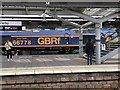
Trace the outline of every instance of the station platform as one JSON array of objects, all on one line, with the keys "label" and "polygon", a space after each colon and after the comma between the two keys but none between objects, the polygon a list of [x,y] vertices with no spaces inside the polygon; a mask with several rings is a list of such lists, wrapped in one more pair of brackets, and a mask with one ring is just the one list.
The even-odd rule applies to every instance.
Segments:
[{"label": "station platform", "polygon": [[78,54],[68,54],[66,55],[27,55],[15,56],[13,57],[13,61],[7,61],[7,60],[6,56],[2,56],[1,55],[2,59],[0,63],[1,63],[1,68],[0,75],[2,76],[15,75],[38,74],[48,74],[65,73],[72,73],[89,72],[104,72],[119,71],[118,69],[119,63],[113,63],[115,64],[109,63],[102,64],[100,65],[96,65],[94,61],[93,64],[94,65],[87,65],[87,60],[82,58],[81,57],[80,59]]},{"label": "station platform", "polygon": [[13,61],[7,61],[6,56],[2,56],[1,65],[0,75],[2,76],[2,80],[1,85],[2,83],[2,88],[26,88],[34,90],[34,88],[59,88],[62,90],[64,87],[65,89],[66,90],[68,88],[88,88],[93,88],[90,90],[97,88],[118,88],[119,78],[119,63],[113,63],[115,64],[108,63],[110,64],[104,63],[106,64],[96,65],[94,61],[93,64],[94,65],[87,65],[87,63],[86,59],[81,58],[80,59],[78,54],[69,54],[65,55],[29,55],[15,56],[13,57]]}]

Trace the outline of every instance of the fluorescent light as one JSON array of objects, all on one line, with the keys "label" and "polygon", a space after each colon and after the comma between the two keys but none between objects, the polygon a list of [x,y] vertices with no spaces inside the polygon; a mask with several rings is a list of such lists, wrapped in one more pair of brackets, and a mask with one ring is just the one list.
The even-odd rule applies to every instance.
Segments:
[{"label": "fluorescent light", "polygon": [[[27,18],[32,17],[37,17],[35,18],[39,17],[43,17],[44,14],[46,17],[52,17],[46,14],[47,13],[43,13],[40,15],[0,15],[0,17],[17,17],[21,18],[22,17],[27,17],[25,18],[29,17]],[[79,18],[79,16],[71,15],[57,15],[58,17],[69,18]]]}]

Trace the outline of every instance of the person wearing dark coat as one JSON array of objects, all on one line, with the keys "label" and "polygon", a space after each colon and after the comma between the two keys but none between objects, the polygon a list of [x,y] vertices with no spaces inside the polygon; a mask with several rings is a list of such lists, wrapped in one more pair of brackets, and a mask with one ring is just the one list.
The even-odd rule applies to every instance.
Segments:
[{"label": "person wearing dark coat", "polygon": [[86,49],[87,59],[87,63],[88,65],[92,65],[92,59],[94,52],[94,45],[91,41],[91,39],[89,39],[89,40],[86,44]]}]

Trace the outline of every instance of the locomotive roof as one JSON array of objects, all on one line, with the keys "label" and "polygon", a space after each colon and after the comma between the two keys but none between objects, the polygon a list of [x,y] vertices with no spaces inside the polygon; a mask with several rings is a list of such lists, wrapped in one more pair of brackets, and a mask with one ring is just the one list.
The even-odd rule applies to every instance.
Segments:
[{"label": "locomotive roof", "polygon": [[36,32],[30,31],[0,31],[0,34],[5,35],[49,35],[62,34],[75,34],[75,31],[69,30],[43,30],[39,31],[34,31]]},{"label": "locomotive roof", "polygon": [[104,34],[110,33],[111,34],[117,31],[113,29],[101,29],[101,33]]},{"label": "locomotive roof", "polygon": [[[0,35],[4,35],[8,36],[13,35],[51,35],[64,34],[68,34],[68,35],[72,34],[76,34],[76,32],[72,30],[42,30],[38,31],[0,31]],[[113,30],[110,29],[111,30],[107,29],[102,29],[101,32],[102,34],[106,34],[109,33],[111,34],[117,31]],[[83,35],[95,35],[95,33],[83,33]],[[77,32],[77,34],[78,34],[78,33]]]}]

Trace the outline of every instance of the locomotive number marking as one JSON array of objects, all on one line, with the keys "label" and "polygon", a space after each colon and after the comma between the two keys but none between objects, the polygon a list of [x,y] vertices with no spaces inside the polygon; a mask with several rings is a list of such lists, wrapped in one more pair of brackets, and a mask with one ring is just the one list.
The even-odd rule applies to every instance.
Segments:
[{"label": "locomotive number marking", "polygon": [[38,38],[38,44],[48,44],[46,45],[51,44],[60,44],[60,37],[42,37]]},{"label": "locomotive number marking", "polygon": [[13,40],[13,45],[31,45],[32,44],[31,40]]}]

